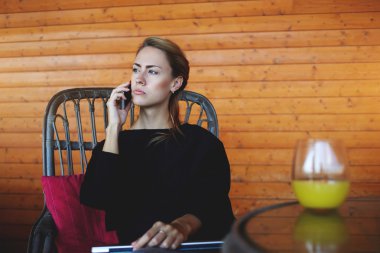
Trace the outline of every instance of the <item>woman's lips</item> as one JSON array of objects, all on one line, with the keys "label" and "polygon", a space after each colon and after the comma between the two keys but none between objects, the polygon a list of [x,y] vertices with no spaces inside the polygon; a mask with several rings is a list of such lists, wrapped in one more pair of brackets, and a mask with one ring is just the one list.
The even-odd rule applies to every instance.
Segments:
[{"label": "woman's lips", "polygon": [[138,90],[134,90],[133,93],[136,95],[141,95],[145,94],[145,92],[141,90],[137,89]]}]

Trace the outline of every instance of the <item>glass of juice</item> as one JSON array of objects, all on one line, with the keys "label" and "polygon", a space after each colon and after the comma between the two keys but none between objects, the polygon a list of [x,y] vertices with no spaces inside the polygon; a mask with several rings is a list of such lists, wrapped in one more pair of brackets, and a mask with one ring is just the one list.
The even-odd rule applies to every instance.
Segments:
[{"label": "glass of juice", "polygon": [[301,205],[306,208],[322,210],[338,208],[343,203],[349,191],[349,174],[347,164],[346,150],[342,142],[338,140],[318,139],[307,139],[298,141],[296,146],[293,164],[292,177],[292,186],[296,196]]}]

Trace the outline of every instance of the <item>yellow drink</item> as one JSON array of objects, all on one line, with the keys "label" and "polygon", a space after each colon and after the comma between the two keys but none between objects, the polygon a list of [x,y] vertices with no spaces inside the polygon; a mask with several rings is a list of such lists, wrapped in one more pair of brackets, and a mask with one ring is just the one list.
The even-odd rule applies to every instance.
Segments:
[{"label": "yellow drink", "polygon": [[294,180],[292,183],[293,189],[301,205],[307,208],[322,209],[329,209],[339,207],[344,201],[348,193],[349,189],[349,181],[336,181],[314,180]]}]

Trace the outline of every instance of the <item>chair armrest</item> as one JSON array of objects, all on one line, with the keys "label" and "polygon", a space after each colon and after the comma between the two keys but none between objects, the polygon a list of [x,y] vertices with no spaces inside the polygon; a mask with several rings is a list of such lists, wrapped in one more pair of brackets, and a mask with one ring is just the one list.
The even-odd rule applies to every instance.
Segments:
[{"label": "chair armrest", "polygon": [[54,242],[57,232],[56,226],[52,217],[50,213],[47,210],[41,217],[36,224],[32,231],[28,247],[28,253],[56,253],[56,248]]}]

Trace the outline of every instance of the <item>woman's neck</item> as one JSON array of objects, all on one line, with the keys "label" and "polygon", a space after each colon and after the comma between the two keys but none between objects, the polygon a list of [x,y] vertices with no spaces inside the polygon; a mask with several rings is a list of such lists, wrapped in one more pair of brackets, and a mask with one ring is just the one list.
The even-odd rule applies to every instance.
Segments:
[{"label": "woman's neck", "polygon": [[156,110],[152,108],[140,108],[139,116],[136,122],[133,126],[132,129],[166,129],[172,127],[170,121],[169,113],[168,110]]}]

